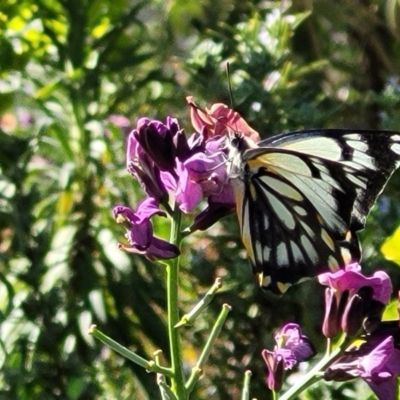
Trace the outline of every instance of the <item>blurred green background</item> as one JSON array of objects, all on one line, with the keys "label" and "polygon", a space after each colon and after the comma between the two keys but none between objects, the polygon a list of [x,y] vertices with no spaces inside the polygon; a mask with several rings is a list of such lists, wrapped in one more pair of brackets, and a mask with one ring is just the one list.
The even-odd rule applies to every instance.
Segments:
[{"label": "blurred green background", "polygon": [[[2,0],[0,10],[0,399],[159,399],[155,376],[116,355],[87,334],[88,327],[95,322],[104,333],[147,358],[157,349],[162,349],[166,363],[169,356],[166,335],[164,270],[141,257],[129,256],[116,248],[124,233],[111,217],[111,207],[118,203],[134,205],[144,196],[138,184],[125,172],[125,137],[139,116],[176,116],[191,133],[185,97],[190,94],[202,108],[217,101],[230,104],[225,62],[230,61],[230,77],[235,107],[262,136],[306,128],[331,127],[400,130],[400,3],[395,0],[302,0],[286,1],[170,0]],[[320,351],[325,346],[320,332],[323,290],[314,281],[299,285],[280,298],[262,293],[253,280],[240,240],[235,215],[203,232],[190,236],[185,243],[179,295],[183,312],[188,310],[212,284],[216,276],[223,277],[225,287],[193,327],[182,329],[187,369],[192,367],[223,303],[229,303],[233,308],[192,398],[201,399],[238,399],[245,369],[252,369],[252,397],[268,398],[260,349],[273,345],[271,332],[283,322],[298,321]],[[395,174],[368,218],[367,228],[362,233],[364,271],[384,268],[389,274],[397,291],[400,286],[400,231],[393,235],[400,224],[400,172]],[[369,396],[362,385],[350,383],[316,387],[304,398],[351,399]],[[161,218],[156,221],[157,234],[168,236],[168,227]]]}]

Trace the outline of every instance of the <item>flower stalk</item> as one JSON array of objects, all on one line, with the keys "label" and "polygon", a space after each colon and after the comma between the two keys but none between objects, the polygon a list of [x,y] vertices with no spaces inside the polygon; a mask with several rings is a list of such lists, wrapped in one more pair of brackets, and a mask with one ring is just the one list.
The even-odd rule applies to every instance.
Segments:
[{"label": "flower stalk", "polygon": [[[179,400],[187,398],[181,359],[181,346],[179,332],[175,327],[179,320],[178,293],[179,257],[166,261],[167,279],[167,296],[168,318],[168,331],[172,373],[171,382],[171,388]],[[181,222],[181,213],[178,207],[176,205],[173,215],[172,221],[170,242],[179,248],[181,240],[180,232]]]},{"label": "flower stalk", "polygon": [[189,394],[191,393],[201,374],[203,366],[207,362],[213,343],[218,336],[226,319],[229,312],[232,308],[228,304],[224,304],[220,313],[209,336],[201,354],[195,366],[193,367],[192,372],[185,386]]},{"label": "flower stalk", "polygon": [[249,400],[250,398],[250,382],[251,376],[252,374],[250,370],[247,370],[244,375],[244,380],[242,392],[241,400]]},{"label": "flower stalk", "polygon": [[197,317],[210,303],[219,289],[221,288],[222,282],[221,278],[217,278],[213,285],[201,300],[195,305],[191,311],[183,316],[179,322],[175,327],[177,328],[186,325],[191,325]]},{"label": "flower stalk", "polygon": [[[175,118],[167,117],[165,122],[140,117],[136,126],[130,133],[127,140],[126,162],[127,170],[141,185],[147,196],[133,208],[123,204],[114,206],[113,213],[115,220],[124,227],[126,240],[117,247],[129,253],[142,255],[154,263],[161,264],[166,267],[167,309],[167,326],[171,366],[168,370],[169,381],[159,377],[158,381],[163,399],[171,398],[170,393],[162,388],[166,385],[178,400],[186,400],[188,395],[182,364],[181,339],[177,327],[191,323],[206,308],[221,285],[221,281],[217,280],[213,287],[195,307],[179,321],[178,288],[180,244],[184,236],[181,224],[182,213],[193,215],[189,231],[204,230],[224,216],[233,212],[235,203],[225,164],[226,156],[226,139],[222,131],[218,134],[205,126],[188,137]],[[200,357],[197,367],[199,373],[209,354],[211,344],[220,330],[228,312],[227,306],[224,306],[222,314],[217,321]],[[151,218],[156,215],[170,218],[171,224],[169,241],[155,235]],[[213,124],[224,114],[228,119],[236,115],[230,115],[226,106],[220,105],[213,110],[219,115]],[[160,361],[159,352],[154,357],[154,364],[159,365]],[[197,379],[189,379],[191,391]],[[219,124],[219,129],[226,130],[227,124]],[[146,360],[139,360],[139,365],[147,366]]]},{"label": "flower stalk", "polygon": [[171,377],[173,376],[173,372],[170,368],[166,368],[161,366],[157,363],[153,361],[149,361],[145,359],[121,345],[97,329],[96,325],[92,325],[89,329],[89,333],[105,344],[112,349],[124,357],[141,366],[148,371],[154,372]]}]

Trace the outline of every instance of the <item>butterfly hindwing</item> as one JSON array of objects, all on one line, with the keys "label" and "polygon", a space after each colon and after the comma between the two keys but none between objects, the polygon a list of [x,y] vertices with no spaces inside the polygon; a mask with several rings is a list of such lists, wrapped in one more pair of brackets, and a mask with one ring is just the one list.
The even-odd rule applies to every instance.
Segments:
[{"label": "butterfly hindwing", "polygon": [[296,132],[272,137],[241,153],[240,164],[233,167],[233,177],[237,208],[242,235],[254,272],[258,277],[261,285],[276,292],[282,292],[290,285],[304,278],[314,276],[325,268],[335,269],[351,261],[360,260],[360,254],[356,232],[364,227],[367,214],[392,173],[397,166],[400,158],[400,133],[386,131],[380,132],[351,130],[319,130]]}]

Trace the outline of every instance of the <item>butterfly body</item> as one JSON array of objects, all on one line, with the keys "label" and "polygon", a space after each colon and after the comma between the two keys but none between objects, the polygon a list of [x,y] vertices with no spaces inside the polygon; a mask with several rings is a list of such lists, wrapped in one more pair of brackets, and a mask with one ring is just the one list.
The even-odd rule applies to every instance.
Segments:
[{"label": "butterfly body", "polygon": [[328,269],[335,270],[350,262],[360,260],[360,251],[356,232],[364,227],[368,213],[393,171],[398,167],[400,158],[400,132],[390,131],[343,130],[308,130],[278,135],[254,144],[237,134],[231,139],[228,172],[233,186],[242,238],[252,266],[261,286],[277,293],[282,293],[292,284]]}]

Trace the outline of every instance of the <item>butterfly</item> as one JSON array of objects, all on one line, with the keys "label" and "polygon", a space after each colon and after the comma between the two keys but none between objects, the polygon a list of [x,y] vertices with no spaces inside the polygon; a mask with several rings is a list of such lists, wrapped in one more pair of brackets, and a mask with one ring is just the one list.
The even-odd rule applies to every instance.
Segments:
[{"label": "butterfly", "polygon": [[300,131],[278,135],[249,146],[245,135],[235,132],[229,140],[228,173],[233,187],[242,240],[248,254],[253,271],[262,287],[277,293],[283,293],[293,284],[322,272],[324,268],[335,270],[351,262],[360,260],[361,255],[357,232],[364,228],[369,211],[390,177],[400,163],[400,132],[384,131],[323,129]]}]

